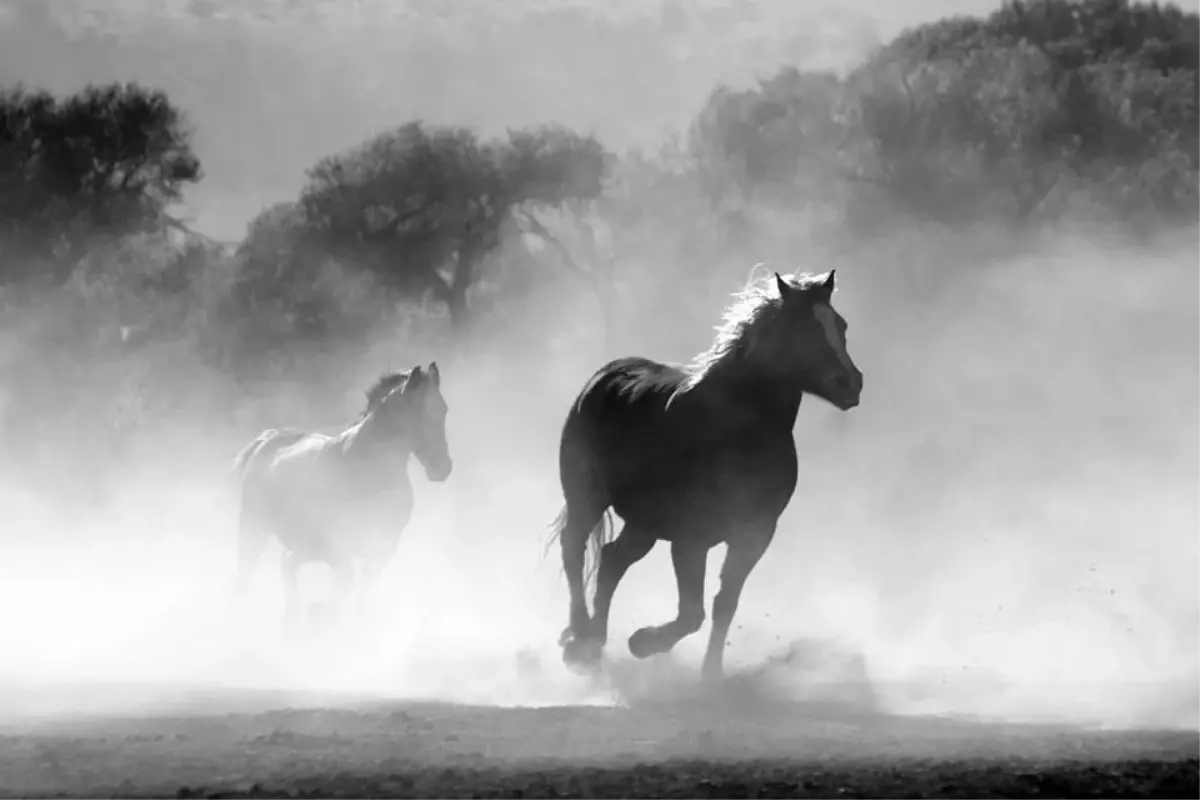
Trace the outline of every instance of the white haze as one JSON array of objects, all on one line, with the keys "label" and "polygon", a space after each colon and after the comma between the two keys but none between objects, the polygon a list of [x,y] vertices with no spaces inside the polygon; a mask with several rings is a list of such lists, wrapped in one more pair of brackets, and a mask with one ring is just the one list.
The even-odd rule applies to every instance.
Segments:
[{"label": "white haze", "polygon": [[[982,267],[939,296],[890,304],[845,265],[838,303],[851,322],[852,349],[868,379],[862,407],[846,416],[809,399],[796,430],[802,457],[802,482],[772,549],[748,584],[728,650],[731,672],[753,673],[782,698],[859,700],[868,685],[885,711],[1121,725],[1197,725],[1197,287],[1194,244],[1174,252],[1134,251],[1065,241],[1020,262]],[[420,510],[387,574],[375,626],[294,641],[281,636],[277,551],[264,556],[248,607],[235,611],[227,599],[234,549],[232,496],[223,460],[196,458],[210,474],[190,484],[155,482],[153,462],[129,470],[130,481],[87,518],[66,522],[10,478],[0,570],[0,676],[10,711],[146,710],[229,689],[270,689],[299,703],[340,696],[438,699],[491,704],[604,703],[658,696],[695,673],[707,631],[683,642],[670,659],[631,664],[623,641],[637,626],[668,620],[675,608],[674,582],[664,547],[633,568],[617,594],[609,650],[612,682],[588,681],[561,666],[555,644],[567,604],[555,550],[543,559],[546,525],[559,506],[554,447],[562,413],[592,363],[553,377],[550,399],[524,398],[518,379],[487,384],[468,359],[446,373],[457,474],[445,485],[429,485],[414,466]],[[324,567],[310,567],[302,581],[309,601],[329,590]],[[715,590],[720,550],[710,559],[709,597]]]}]

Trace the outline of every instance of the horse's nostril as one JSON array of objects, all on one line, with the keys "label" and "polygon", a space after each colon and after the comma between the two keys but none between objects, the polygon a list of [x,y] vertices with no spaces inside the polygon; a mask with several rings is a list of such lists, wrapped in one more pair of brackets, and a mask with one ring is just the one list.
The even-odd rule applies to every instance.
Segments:
[{"label": "horse's nostril", "polygon": [[862,376],[858,373],[843,373],[838,378],[838,386],[843,389],[848,391],[853,390],[861,390],[862,384]]}]

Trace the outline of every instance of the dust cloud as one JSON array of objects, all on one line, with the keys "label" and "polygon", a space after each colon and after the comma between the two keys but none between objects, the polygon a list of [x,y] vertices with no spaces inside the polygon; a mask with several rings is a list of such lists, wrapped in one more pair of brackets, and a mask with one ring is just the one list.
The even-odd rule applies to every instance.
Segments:
[{"label": "dust cloud", "polygon": [[[1061,236],[1014,263],[975,266],[921,297],[904,297],[901,282],[867,283],[854,263],[842,264],[838,304],[851,324],[851,348],[868,381],[863,405],[846,416],[809,399],[796,427],[803,479],[775,542],[748,585],[728,651],[732,681],[779,698],[836,702],[897,713],[928,713],[1125,726],[1196,726],[1197,703],[1197,281],[1195,240],[1139,249]],[[140,711],[229,705],[236,691],[270,692],[297,703],[363,698],[417,698],[504,705],[633,702],[690,695],[706,633],[685,640],[670,657],[633,663],[623,643],[633,629],[674,615],[674,583],[663,547],[631,570],[615,601],[606,677],[576,676],[560,664],[556,644],[567,606],[556,553],[544,554],[546,525],[559,508],[554,448],[562,413],[595,361],[554,368],[550,392],[525,394],[520,375],[540,368],[529,359],[496,371],[466,355],[453,359],[444,373],[456,474],[445,485],[430,484],[413,468],[419,506],[370,615],[333,630],[290,639],[282,634],[277,549],[265,554],[246,605],[232,604],[234,485],[203,431],[195,430],[195,479],[154,480],[167,461],[113,465],[127,476],[86,512],[68,517],[6,477],[6,533],[0,558],[0,640],[6,644],[0,671],[8,712]],[[301,577],[306,602],[330,591],[324,567],[312,566]],[[710,559],[709,596],[715,591],[720,549]],[[707,343],[699,312],[694,349]]]},{"label": "dust cloud", "polygon": [[[1196,233],[1150,244],[1109,241],[1095,231],[1054,231],[1030,243],[1024,257],[980,264],[964,247],[960,271],[920,277],[921,254],[958,245],[936,233],[770,264],[781,271],[839,270],[838,307],[850,322],[850,349],[866,378],[862,406],[845,415],[809,398],[796,425],[802,480],[773,545],[746,587],[726,655],[733,684],[767,696],[903,713],[1126,726],[1200,726],[1200,601],[1197,597],[1200,369]],[[707,627],[665,657],[634,663],[624,643],[635,628],[674,616],[675,584],[663,546],[632,568],[615,596],[606,673],[596,680],[563,667],[556,643],[567,614],[557,552],[544,553],[548,524],[560,507],[556,458],[558,428],[575,391],[607,356],[631,353],[682,361],[704,348],[721,308],[714,304],[662,311],[620,333],[629,353],[574,347],[568,355],[519,355],[523,346],[495,332],[486,352],[469,343],[451,355],[380,340],[363,349],[326,387],[352,398],[305,419],[327,427],[350,424],[363,389],[382,369],[437,358],[442,365],[455,474],[438,486],[412,468],[418,506],[368,619],[304,637],[283,636],[277,547],[265,552],[246,604],[232,604],[235,493],[228,461],[263,426],[297,423],[288,413],[248,415],[217,433],[178,418],[171,443],[105,465],[108,488],[84,511],[62,508],[27,486],[21,463],[8,462],[0,475],[4,532],[0,539],[0,708],[9,715],[233,709],[258,697],[293,705],[387,698],[526,705],[693,700]],[[308,603],[330,591],[324,568],[309,567],[300,588]],[[557,330],[573,298],[558,298],[530,327]],[[728,292],[762,254],[747,251],[728,271]],[[715,593],[721,549],[710,556],[708,595]],[[640,343],[687,342],[676,349]]]}]

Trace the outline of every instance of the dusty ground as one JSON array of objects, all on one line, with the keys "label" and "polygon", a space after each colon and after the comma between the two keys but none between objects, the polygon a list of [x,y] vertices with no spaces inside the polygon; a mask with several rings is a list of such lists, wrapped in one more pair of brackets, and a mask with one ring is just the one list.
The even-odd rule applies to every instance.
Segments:
[{"label": "dusty ground", "polygon": [[633,708],[567,707],[513,709],[435,704],[340,704],[336,707],[287,708],[290,699],[263,695],[194,695],[173,709],[141,716],[94,714],[85,717],[8,719],[0,724],[0,794],[7,796],[430,796],[587,797],[634,796],[720,797],[827,796],[1107,796],[1198,797],[1197,732],[1105,732],[1042,726],[999,725],[931,718],[902,718],[829,705],[761,702],[742,696],[672,704],[640,703]]}]

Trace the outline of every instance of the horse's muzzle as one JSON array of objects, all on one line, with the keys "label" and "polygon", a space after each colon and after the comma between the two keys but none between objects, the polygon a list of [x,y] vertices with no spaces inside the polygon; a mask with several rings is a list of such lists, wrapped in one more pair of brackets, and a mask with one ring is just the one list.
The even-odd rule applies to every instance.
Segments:
[{"label": "horse's muzzle", "polygon": [[824,397],[840,410],[847,411],[858,406],[860,402],[863,385],[863,377],[860,371],[855,370],[851,372],[837,373],[831,380]]},{"label": "horse's muzzle", "polygon": [[443,482],[448,479],[452,472],[453,468],[453,462],[448,457],[444,462],[440,461],[431,465],[425,465],[425,470],[427,478],[433,482]]}]

